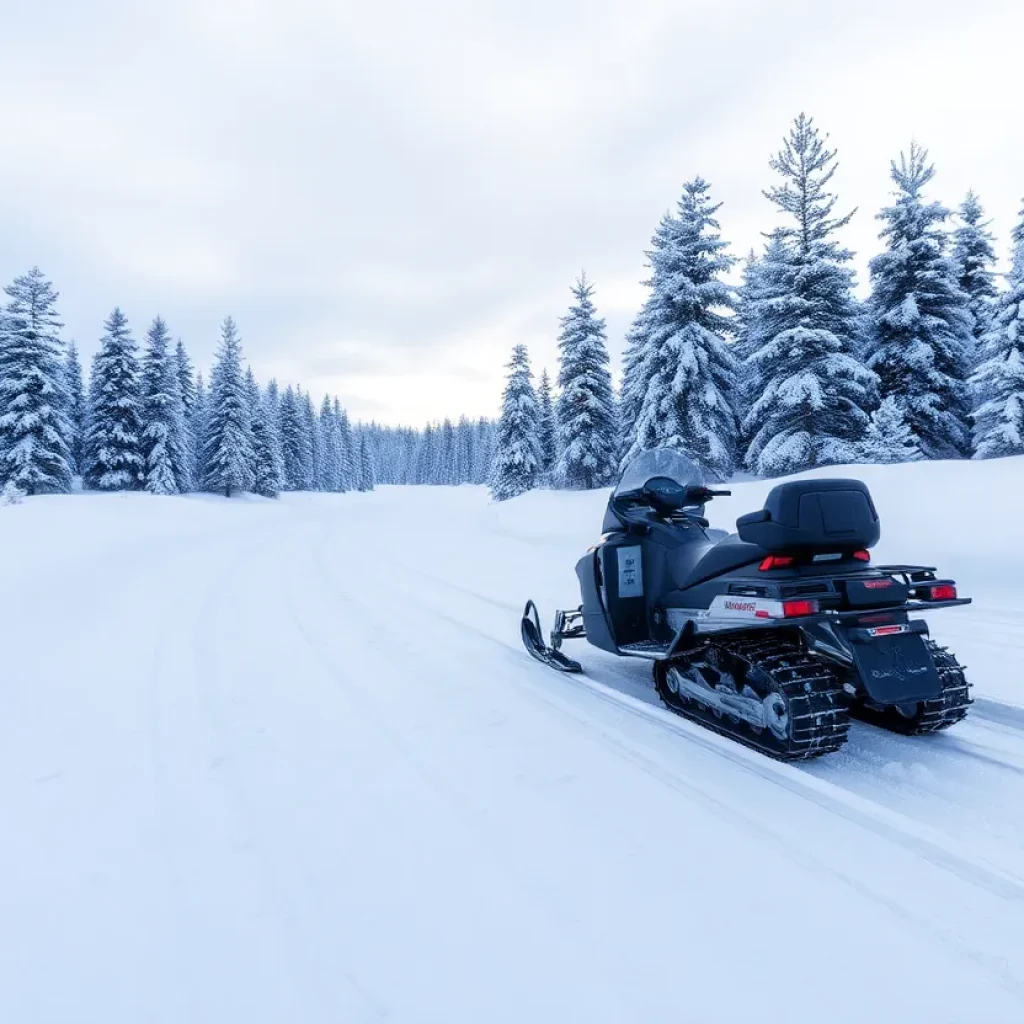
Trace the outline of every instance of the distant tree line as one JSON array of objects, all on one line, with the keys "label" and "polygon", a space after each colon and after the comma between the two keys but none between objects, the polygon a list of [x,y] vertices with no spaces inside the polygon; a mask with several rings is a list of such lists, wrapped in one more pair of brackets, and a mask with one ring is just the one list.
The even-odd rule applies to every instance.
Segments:
[{"label": "distant tree line", "polygon": [[1024,453],[1024,209],[1011,237],[1012,266],[1001,288],[995,273],[994,238],[977,195],[968,192],[957,215],[925,194],[935,174],[926,151],[915,144],[891,164],[893,202],[878,214],[882,251],[869,262],[871,293],[865,302],[854,295],[853,254],[836,239],[854,212],[839,213],[831,183],[837,167],[836,153],[810,118],[800,114],[770,165],[778,181],[764,193],[780,216],[760,252],[749,253],[737,288],[725,281],[736,261],[721,236],[709,184],[699,176],[686,184],[675,211],[664,216],[651,241],[647,299],[628,332],[619,395],[611,394],[604,324],[595,311],[592,286],[582,277],[573,287],[574,302],[561,324],[558,387],[554,395],[545,372],[535,390],[526,347],[517,345],[508,366],[491,490],[501,500],[537,486],[590,487],[610,483],[622,461],[652,447],[672,447],[698,460],[712,478],[726,479],[739,468],[768,477],[834,464],[993,457]]},{"label": "distant tree line", "polygon": [[7,304],[0,312],[0,486],[11,501],[24,494],[67,493],[77,475],[85,488],[103,491],[145,490],[162,496],[205,490],[229,496],[246,491],[273,498],[283,491],[369,491],[378,483],[483,483],[489,475],[494,427],[488,420],[432,425],[421,431],[352,423],[336,397],[324,396],[317,408],[309,392],[289,386],[282,391],[274,379],[262,388],[244,362],[238,328],[229,316],[222,322],[220,343],[208,384],[195,370],[182,342],[172,343],[169,327],[159,315],[151,322],[141,352],[122,311],[115,308],[108,318],[86,383],[76,345],[61,341],[56,291],[37,267],[6,287]]}]

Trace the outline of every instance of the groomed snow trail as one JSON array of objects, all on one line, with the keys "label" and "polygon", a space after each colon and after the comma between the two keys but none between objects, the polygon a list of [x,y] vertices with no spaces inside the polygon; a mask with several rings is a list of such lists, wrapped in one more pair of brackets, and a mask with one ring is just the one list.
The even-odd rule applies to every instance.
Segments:
[{"label": "groomed snow trail", "polygon": [[[523,598],[572,601],[572,562],[597,531],[600,502],[596,495],[537,495],[497,508],[477,489],[385,488],[372,495],[290,496],[277,503],[89,495],[0,509],[0,555],[9,566],[0,603],[5,655],[0,691],[0,1020],[29,1024],[419,1022],[719,1022],[804,1020],[1011,1024],[1024,1016],[1024,712],[999,691],[959,731],[915,741],[857,727],[847,750],[806,770],[777,764],[671,716],[652,703],[648,667],[580,649],[589,676],[579,681],[545,671],[520,650],[516,626]],[[57,593],[35,581],[41,565],[65,581]],[[1024,648],[1001,630],[1015,672]]]}]

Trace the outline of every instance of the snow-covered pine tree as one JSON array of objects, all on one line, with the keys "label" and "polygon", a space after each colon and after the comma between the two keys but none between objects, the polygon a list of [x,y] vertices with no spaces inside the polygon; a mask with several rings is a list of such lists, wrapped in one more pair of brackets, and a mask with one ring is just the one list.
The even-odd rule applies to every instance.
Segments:
[{"label": "snow-covered pine tree", "polygon": [[446,486],[454,485],[458,482],[456,478],[456,443],[454,427],[450,419],[446,417],[440,429],[440,447],[437,472],[437,483]]},{"label": "snow-covered pine tree", "polygon": [[241,342],[233,319],[227,315],[221,325],[221,339],[211,377],[207,407],[205,439],[203,453],[204,472],[203,485],[205,489],[229,497],[235,492],[251,490],[254,484],[254,449],[249,396],[242,368]]},{"label": "snow-covered pine tree", "polygon": [[973,420],[974,458],[983,459],[1024,453],[1024,208],[1012,235],[1013,253],[1012,266],[1007,278],[1008,287],[998,297],[989,332],[985,337],[981,353],[981,361],[970,382],[976,398]]},{"label": "snow-covered pine tree", "polygon": [[272,456],[278,469],[279,481],[279,490],[285,489],[285,481],[284,460],[280,429],[281,417],[281,400],[277,380],[272,378],[260,396],[263,404],[269,440],[272,450]]},{"label": "snow-covered pine tree", "polygon": [[540,476],[539,429],[539,411],[526,346],[521,344],[514,346],[508,368],[509,372],[503,396],[502,410],[498,427],[490,485],[490,491],[495,500],[505,500],[523,493],[537,486]]},{"label": "snow-covered pine tree", "polygon": [[[609,372],[604,320],[597,316],[592,298],[593,288],[583,272],[571,288],[575,301],[561,321],[559,340],[559,389],[556,416],[558,427],[557,458],[553,476],[560,486],[576,489],[589,489],[607,484],[613,479],[617,462],[617,425],[615,401]],[[544,409],[541,405],[538,410],[538,445],[543,473]]]},{"label": "snow-covered pine tree", "polygon": [[341,408],[339,400],[334,398],[334,413],[338,428],[339,449],[340,457],[340,473],[339,490],[345,492],[356,488],[356,462],[351,429],[347,413]]},{"label": "snow-covered pine tree", "polygon": [[115,308],[105,322],[105,332],[92,365],[89,392],[88,426],[84,446],[84,482],[89,487],[102,490],[141,490],[145,480],[145,463],[142,444],[143,428],[140,405],[140,370],[136,345],[126,318],[120,308]]},{"label": "snow-covered pine tree", "polygon": [[886,396],[872,415],[871,422],[863,447],[863,452],[860,461],[879,464],[908,462],[919,460],[923,457],[911,429],[906,421],[903,409],[893,396]]},{"label": "snow-covered pine tree", "polygon": [[176,355],[171,351],[169,333],[165,321],[158,315],[153,321],[147,335],[147,347],[143,358],[140,386],[140,407],[142,426],[142,451],[144,462],[144,486],[150,493],[165,495],[189,492],[192,488],[191,455],[185,430],[185,414],[180,392],[180,382]]},{"label": "snow-covered pine tree", "polygon": [[301,395],[301,405],[309,455],[309,490],[320,490],[323,476],[322,469],[323,452],[319,426],[314,405],[311,395],[307,392]]},{"label": "snow-covered pine tree", "polygon": [[72,472],[78,474],[82,472],[87,405],[86,401],[82,368],[76,344],[72,341],[68,346],[64,365],[66,389],[68,400],[68,419],[71,427],[70,446]]},{"label": "snow-covered pine tree", "polygon": [[537,392],[539,408],[539,439],[542,473],[551,474],[558,460],[558,429],[551,383],[548,372],[545,367],[542,371]]},{"label": "snow-covered pine tree", "polygon": [[245,387],[249,410],[252,437],[253,467],[252,492],[270,498],[278,498],[282,486],[283,468],[279,444],[264,395],[260,391],[252,370],[248,367],[245,378]]},{"label": "snow-covered pine tree", "polygon": [[280,431],[284,471],[285,489],[292,491],[311,490],[310,475],[311,471],[310,464],[311,460],[302,407],[294,389],[290,384],[281,396],[280,411]]},{"label": "snow-covered pine tree", "polygon": [[967,378],[973,341],[972,320],[967,297],[957,285],[955,266],[946,253],[947,235],[942,227],[950,212],[939,202],[926,202],[922,192],[935,175],[926,151],[913,142],[908,153],[891,163],[891,176],[896,185],[896,201],[877,216],[885,223],[881,236],[887,248],[871,260],[873,327],[869,364],[879,375],[883,397],[893,396],[900,405],[925,459],[964,458],[970,451]]},{"label": "snow-covered pine tree", "polygon": [[176,344],[174,356],[179,392],[181,399],[183,414],[183,440],[189,455],[189,464],[190,490],[194,489],[200,477],[199,468],[199,451],[197,414],[198,390],[192,363],[180,338]]},{"label": "snow-covered pine tree", "polygon": [[10,483],[26,494],[65,493],[71,490],[74,457],[72,450],[74,431],[69,415],[70,405],[65,368],[65,352],[58,334],[61,326],[55,308],[58,295],[37,266],[17,278],[5,290],[9,301],[0,321],[0,486]]},{"label": "snow-covered pine tree", "polygon": [[715,216],[720,205],[712,203],[707,182],[698,177],[684,186],[675,217],[665,219],[659,229],[659,243],[648,253],[652,269],[651,294],[633,328],[638,361],[630,386],[640,401],[626,458],[656,447],[667,447],[689,454],[715,479],[727,478],[734,468],[738,427],[735,390],[738,372],[725,338],[731,324],[724,314],[735,305],[732,289],[721,279],[735,261],[727,253]]},{"label": "snow-covered pine tree", "polygon": [[767,295],[754,299],[751,310],[762,344],[748,359],[755,376],[754,399],[743,424],[743,435],[750,439],[745,461],[750,470],[773,477],[822,465],[857,461],[870,424],[869,410],[877,406],[877,377],[860,362],[862,319],[852,291],[854,275],[849,265],[852,254],[835,240],[835,233],[848,223],[854,212],[836,218],[832,215],[838,198],[828,189],[837,167],[835,150],[829,150],[810,117],[800,114],[770,165],[784,180],[764,194],[793,222],[775,230],[758,271],[759,287]]},{"label": "snow-covered pine tree", "polygon": [[321,404],[319,416],[319,428],[322,450],[321,476],[320,489],[329,492],[339,492],[341,488],[341,456],[338,424],[335,418],[333,405],[330,396],[325,395]]},{"label": "snow-covered pine tree", "polygon": [[206,429],[208,402],[208,392],[202,372],[195,372],[195,398],[190,419],[190,428],[192,435],[192,442],[196,453],[193,469],[193,480],[197,487],[204,477],[205,467],[203,461],[203,457]]},{"label": "snow-covered pine tree", "polygon": [[952,257],[959,287],[967,297],[972,319],[973,346],[970,355],[972,366],[979,356],[984,338],[991,328],[998,290],[995,283],[995,252],[993,246],[993,235],[989,229],[990,221],[985,220],[984,208],[974,191],[969,191],[959,209],[959,224],[953,234],[953,248]]},{"label": "snow-covered pine tree", "polygon": [[[617,451],[621,461],[633,447],[636,436],[636,426],[647,390],[648,372],[646,363],[647,341],[646,322],[658,300],[653,275],[643,283],[651,289],[640,312],[627,332],[622,362],[622,380],[618,402],[619,436]],[[646,252],[648,263],[652,268],[669,245],[676,227],[675,218],[667,212],[662,218],[651,240],[651,249]]]},{"label": "snow-covered pine tree", "polygon": [[472,482],[479,485],[485,484],[489,482],[493,468],[496,427],[493,422],[484,417],[480,417],[475,427],[474,466]]},{"label": "snow-covered pine tree", "polygon": [[462,414],[456,428],[456,457],[457,483],[461,484],[470,482],[473,470],[475,433],[472,425],[466,416]]},{"label": "snow-covered pine tree", "polygon": [[376,483],[370,442],[365,429],[357,428],[358,446],[358,491],[367,492],[374,490]]}]

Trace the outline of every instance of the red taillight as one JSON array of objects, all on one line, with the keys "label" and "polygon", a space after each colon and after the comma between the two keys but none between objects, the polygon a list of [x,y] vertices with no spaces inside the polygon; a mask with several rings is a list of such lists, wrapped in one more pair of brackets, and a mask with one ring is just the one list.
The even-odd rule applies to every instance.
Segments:
[{"label": "red taillight", "polygon": [[853,553],[853,558],[859,561],[866,562],[870,562],[871,558],[870,552],[866,550],[858,550]]},{"label": "red taillight", "polygon": [[819,610],[819,604],[817,600],[791,600],[782,602],[783,616],[785,618],[799,617],[817,614]]},{"label": "red taillight", "polygon": [[929,596],[930,600],[947,600],[956,599],[957,595],[957,590],[955,585],[949,584],[940,584],[928,588]]},{"label": "red taillight", "polygon": [[775,569],[791,567],[795,561],[794,557],[782,556],[768,556],[761,561],[759,565],[759,571],[767,571]]}]

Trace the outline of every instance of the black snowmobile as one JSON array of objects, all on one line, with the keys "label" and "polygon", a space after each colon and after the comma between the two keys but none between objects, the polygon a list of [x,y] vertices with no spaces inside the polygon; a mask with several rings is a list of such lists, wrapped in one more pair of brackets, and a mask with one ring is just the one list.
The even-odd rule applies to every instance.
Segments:
[{"label": "black snowmobile", "polygon": [[576,565],[583,605],[574,610],[557,612],[548,645],[544,641],[535,604],[527,601],[521,628],[525,648],[538,660],[565,673],[583,670],[560,649],[564,640],[583,638],[608,653],[652,660],[657,693],[670,710],[782,760],[806,759],[837,750],[846,741],[851,713],[902,734],[925,734],[944,729],[965,718],[970,701],[962,667],[953,655],[930,639],[926,623],[910,614],[971,603],[957,595],[956,584],[925,565],[871,565],[869,550],[881,536],[879,519],[867,486],[854,479],[817,479],[783,483],[771,490],[763,509],[738,518],[736,535],[710,529],[703,512],[708,501],[731,492],[707,488],[700,467],[675,451],[657,450],[638,455],[626,468],[608,503],[601,540]]}]

